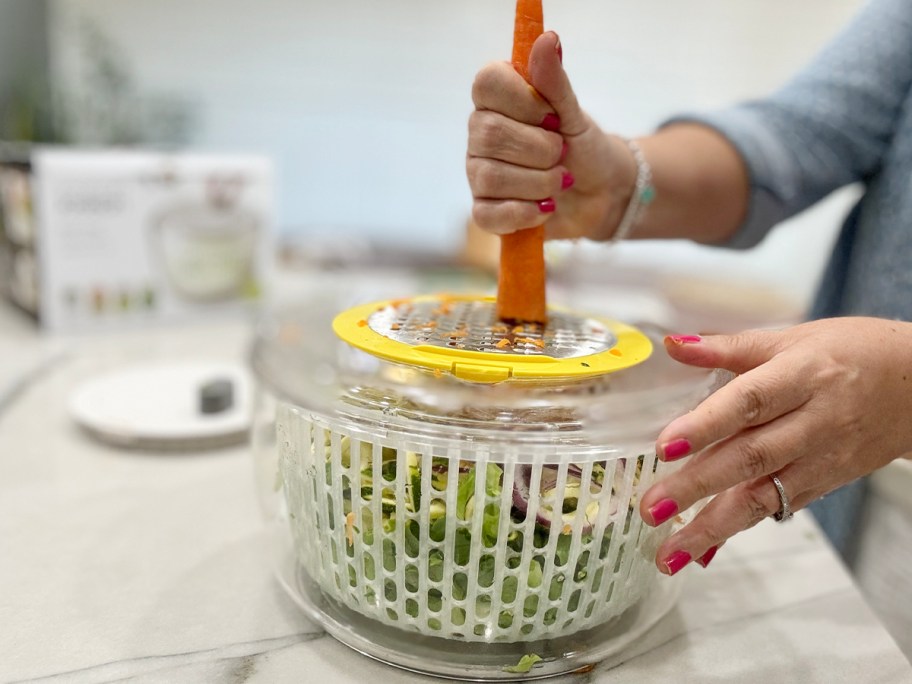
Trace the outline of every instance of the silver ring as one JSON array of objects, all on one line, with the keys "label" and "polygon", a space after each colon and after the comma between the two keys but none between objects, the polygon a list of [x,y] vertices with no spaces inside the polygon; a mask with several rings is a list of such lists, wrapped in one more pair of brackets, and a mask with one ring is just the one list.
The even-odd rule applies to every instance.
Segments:
[{"label": "silver ring", "polygon": [[789,499],[779,478],[775,475],[770,475],[771,479],[777,490],[780,498],[781,505],[779,510],[772,515],[777,522],[783,522],[792,518],[793,517],[793,513],[791,509]]}]

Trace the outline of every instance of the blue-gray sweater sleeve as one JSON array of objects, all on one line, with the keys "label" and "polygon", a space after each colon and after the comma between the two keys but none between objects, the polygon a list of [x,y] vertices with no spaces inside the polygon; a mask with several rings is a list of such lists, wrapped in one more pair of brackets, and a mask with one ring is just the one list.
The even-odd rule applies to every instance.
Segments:
[{"label": "blue-gray sweater sleeve", "polygon": [[869,178],[877,172],[888,153],[895,123],[912,85],[912,0],[871,0],[850,23],[806,68],[772,96],[708,114],[678,116],[665,124],[682,121],[698,122],[716,129],[729,140],[744,158],[750,178],[751,192],[746,220],[725,246],[744,249],[758,244],[774,225],[799,212],[840,187]]}]

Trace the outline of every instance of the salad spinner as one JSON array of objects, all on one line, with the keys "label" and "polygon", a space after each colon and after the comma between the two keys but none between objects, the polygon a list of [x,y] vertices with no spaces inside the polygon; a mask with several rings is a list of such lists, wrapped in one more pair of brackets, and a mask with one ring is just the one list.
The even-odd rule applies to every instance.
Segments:
[{"label": "salad spinner", "polygon": [[[293,600],[331,635],[360,652],[401,668],[465,681],[533,679],[582,669],[631,645],[674,605],[681,578],[661,576],[653,563],[657,546],[685,520],[680,517],[654,529],[644,524],[637,511],[638,498],[651,484],[677,467],[656,460],[654,438],[669,421],[692,408],[726,380],[720,373],[679,365],[661,353],[649,353],[664,331],[571,315],[572,327],[586,334],[559,342],[522,330],[491,339],[491,322],[481,319],[490,349],[464,354],[448,335],[438,339],[408,317],[422,306],[397,303],[363,304],[355,290],[336,289],[272,315],[261,324],[251,356],[260,387],[254,434],[260,496],[273,532],[277,578]],[[456,300],[463,325],[472,322],[472,305]],[[563,345],[566,353],[558,358],[536,353]],[[452,326],[472,335],[472,325]]]}]

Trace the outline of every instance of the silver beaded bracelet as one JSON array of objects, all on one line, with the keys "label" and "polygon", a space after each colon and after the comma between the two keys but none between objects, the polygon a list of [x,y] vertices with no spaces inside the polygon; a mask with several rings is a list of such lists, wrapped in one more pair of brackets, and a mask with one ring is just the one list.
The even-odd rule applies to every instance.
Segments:
[{"label": "silver beaded bracelet", "polygon": [[615,242],[625,239],[632,230],[644,210],[654,201],[656,192],[652,182],[652,175],[651,168],[638,144],[633,139],[621,138],[630,150],[636,163],[637,169],[635,184],[631,198],[620,223],[610,241]]}]

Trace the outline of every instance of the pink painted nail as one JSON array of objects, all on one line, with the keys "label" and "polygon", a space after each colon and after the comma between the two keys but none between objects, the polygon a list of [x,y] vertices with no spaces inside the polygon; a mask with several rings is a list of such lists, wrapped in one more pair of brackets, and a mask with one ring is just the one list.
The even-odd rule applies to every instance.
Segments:
[{"label": "pink painted nail", "polygon": [[556,201],[552,198],[547,198],[538,202],[538,207],[542,213],[553,213],[556,209]]},{"label": "pink painted nail", "polygon": [[563,162],[567,155],[568,151],[568,146],[565,140],[562,145],[560,156],[558,162]]},{"label": "pink painted nail", "polygon": [[699,336],[693,335],[671,335],[666,338],[676,344],[682,345],[685,344],[693,344],[700,343],[703,339]]},{"label": "pink painted nail", "polygon": [[562,176],[561,183],[561,189],[564,190],[568,189],[574,185],[575,179],[573,175],[569,172],[564,172]]},{"label": "pink painted nail", "polygon": [[717,546],[713,546],[704,553],[696,562],[703,567],[706,568],[714,557],[719,547]]},{"label": "pink painted nail", "polygon": [[684,438],[680,438],[671,441],[665,444],[661,447],[665,461],[674,461],[690,453],[692,447],[689,441]]},{"label": "pink painted nail", "polygon": [[690,562],[692,558],[690,554],[683,550],[679,550],[669,555],[662,563],[666,567],[668,575],[673,575],[678,572]]},{"label": "pink painted nail", "polygon": [[672,499],[667,498],[661,500],[648,509],[653,521],[656,526],[665,522],[678,513],[679,509],[677,502]]},{"label": "pink painted nail", "polygon": [[554,113],[547,113],[540,124],[543,129],[554,132],[559,132],[561,123],[559,116]]}]

